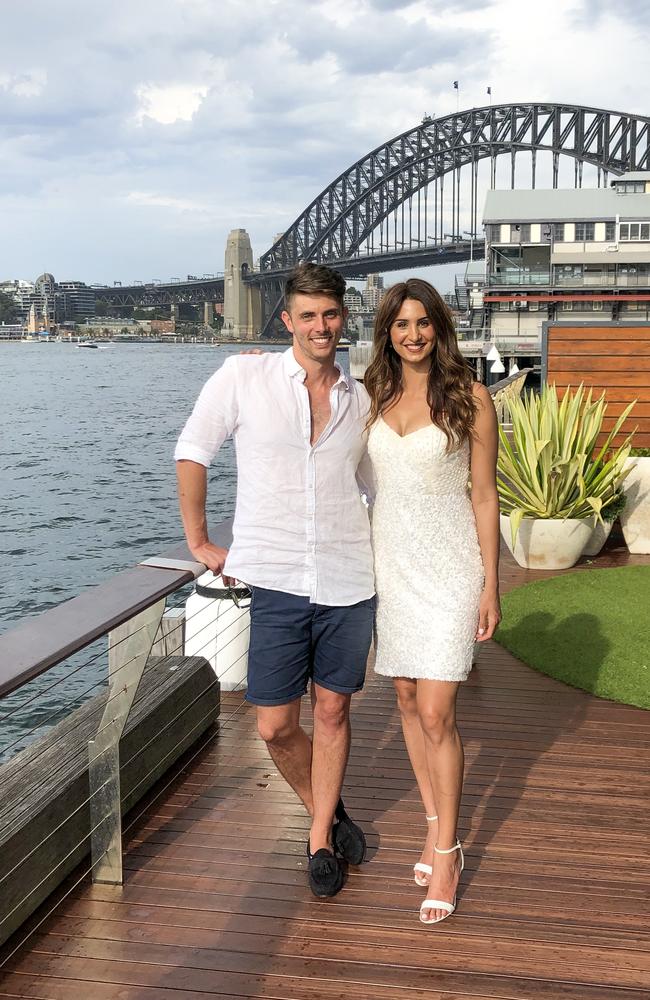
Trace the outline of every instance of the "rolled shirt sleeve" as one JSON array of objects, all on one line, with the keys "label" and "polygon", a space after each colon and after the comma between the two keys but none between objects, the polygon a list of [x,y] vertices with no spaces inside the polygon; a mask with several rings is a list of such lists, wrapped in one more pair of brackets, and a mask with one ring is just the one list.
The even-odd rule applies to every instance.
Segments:
[{"label": "rolled shirt sleeve", "polygon": [[206,382],[180,435],[174,453],[175,461],[188,460],[208,467],[227,438],[234,432],[238,418],[237,359],[233,357],[227,359],[221,368]]}]

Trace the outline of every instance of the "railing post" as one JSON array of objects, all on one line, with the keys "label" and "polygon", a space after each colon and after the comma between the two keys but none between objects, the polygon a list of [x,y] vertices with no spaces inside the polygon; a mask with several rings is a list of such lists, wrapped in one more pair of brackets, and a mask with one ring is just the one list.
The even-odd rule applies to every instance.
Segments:
[{"label": "railing post", "polygon": [[107,703],[94,740],[89,742],[89,775],[92,877],[94,882],[122,884],[122,867],[121,805],[120,782],[120,740],[148,658],[152,649],[165,607],[165,599],[159,601],[109,633],[109,683]]}]

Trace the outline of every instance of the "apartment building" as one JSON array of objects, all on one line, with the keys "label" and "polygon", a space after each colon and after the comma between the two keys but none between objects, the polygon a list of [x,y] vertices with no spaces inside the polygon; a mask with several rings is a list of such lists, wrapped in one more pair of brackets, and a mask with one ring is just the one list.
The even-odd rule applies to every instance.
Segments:
[{"label": "apartment building", "polygon": [[557,190],[489,190],[486,199],[483,219],[486,235],[486,252],[481,309],[475,292],[472,325],[482,325],[493,340],[540,339],[543,321],[565,319],[639,321],[647,322],[650,314],[650,171],[629,173],[614,180],[609,188]]},{"label": "apartment building", "polygon": [[34,282],[16,279],[0,282],[0,290],[13,298],[17,305],[18,316],[23,322],[27,323],[31,312],[35,311],[40,323],[46,328],[55,323],[74,322],[95,314],[95,291],[83,282],[77,281],[56,282],[52,274],[45,272],[37,278]]}]

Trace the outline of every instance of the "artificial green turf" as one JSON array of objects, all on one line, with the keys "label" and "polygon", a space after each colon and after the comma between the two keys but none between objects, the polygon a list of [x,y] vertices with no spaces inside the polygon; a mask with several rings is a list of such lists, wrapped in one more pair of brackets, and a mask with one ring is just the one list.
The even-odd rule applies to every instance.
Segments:
[{"label": "artificial green turf", "polygon": [[650,566],[629,566],[620,568],[585,570],[525,585],[503,596],[503,621],[494,638],[498,642],[527,664],[540,672],[601,697],[650,709]]}]

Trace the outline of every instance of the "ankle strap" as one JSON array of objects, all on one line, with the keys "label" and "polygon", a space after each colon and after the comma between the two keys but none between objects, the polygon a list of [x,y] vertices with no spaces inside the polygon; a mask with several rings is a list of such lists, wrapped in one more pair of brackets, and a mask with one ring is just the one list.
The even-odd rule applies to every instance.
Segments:
[{"label": "ankle strap", "polygon": [[435,815],[433,816],[427,816],[425,817],[427,821],[427,822],[431,822],[437,820],[439,816]]},{"label": "ankle strap", "polygon": [[452,848],[448,849],[440,849],[434,845],[434,851],[439,854],[445,855],[450,854],[457,850],[461,850],[461,843],[457,840],[456,844]]}]

